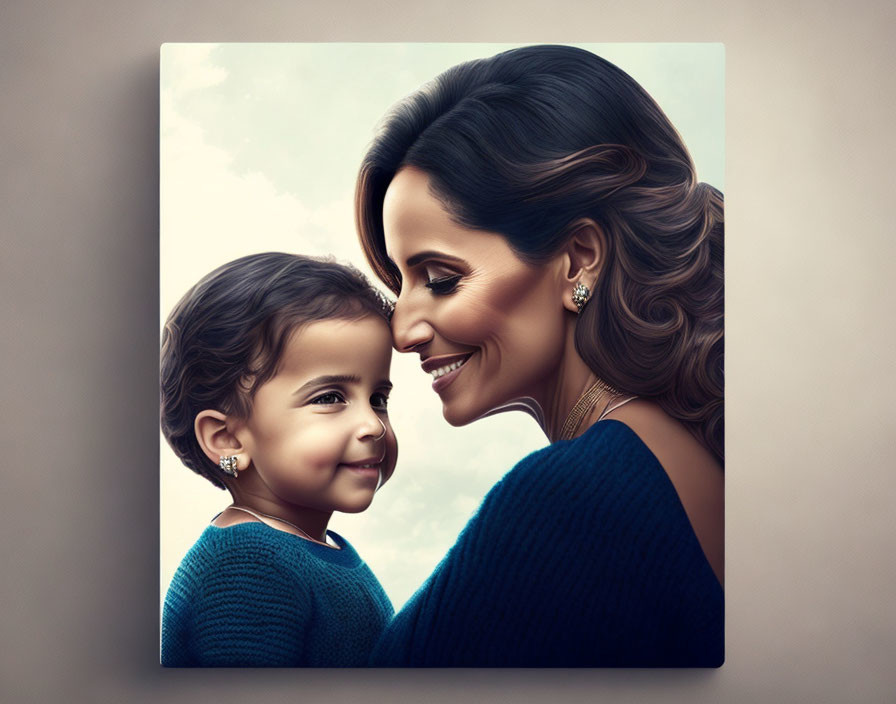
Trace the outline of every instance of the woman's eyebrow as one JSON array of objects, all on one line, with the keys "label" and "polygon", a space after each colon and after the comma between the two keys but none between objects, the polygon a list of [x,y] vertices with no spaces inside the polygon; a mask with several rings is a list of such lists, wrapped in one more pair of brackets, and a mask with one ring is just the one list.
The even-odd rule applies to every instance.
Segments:
[{"label": "woman's eyebrow", "polygon": [[297,395],[315,387],[333,384],[354,383],[360,383],[360,377],[353,375],[321,375],[310,380],[293,392],[293,395]]},{"label": "woman's eyebrow", "polygon": [[439,259],[448,261],[459,264],[463,264],[464,260],[460,258],[433,250],[427,250],[413,255],[406,260],[406,267],[411,268],[424,261],[430,259]]}]

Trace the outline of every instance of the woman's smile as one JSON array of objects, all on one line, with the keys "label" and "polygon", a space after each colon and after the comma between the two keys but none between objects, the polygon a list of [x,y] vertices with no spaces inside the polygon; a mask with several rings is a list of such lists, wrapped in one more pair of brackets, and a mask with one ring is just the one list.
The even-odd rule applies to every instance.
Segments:
[{"label": "woman's smile", "polygon": [[461,370],[473,353],[461,355],[445,355],[437,357],[424,358],[421,365],[424,371],[432,375],[433,379],[432,387],[434,391],[439,392],[446,388],[459,375]]}]

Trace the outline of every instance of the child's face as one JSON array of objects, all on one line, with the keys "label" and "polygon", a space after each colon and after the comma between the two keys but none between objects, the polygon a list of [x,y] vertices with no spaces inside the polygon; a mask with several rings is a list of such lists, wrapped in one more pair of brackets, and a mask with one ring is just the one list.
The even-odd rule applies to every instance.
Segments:
[{"label": "child's face", "polygon": [[391,335],[387,322],[370,315],[358,320],[327,320],[311,323],[292,335],[286,344],[278,373],[256,391],[250,416],[238,434],[257,473],[274,498],[292,505],[327,511],[357,512],[366,509],[373,499],[381,471],[383,482],[394,472],[398,446],[385,408],[390,389]]}]

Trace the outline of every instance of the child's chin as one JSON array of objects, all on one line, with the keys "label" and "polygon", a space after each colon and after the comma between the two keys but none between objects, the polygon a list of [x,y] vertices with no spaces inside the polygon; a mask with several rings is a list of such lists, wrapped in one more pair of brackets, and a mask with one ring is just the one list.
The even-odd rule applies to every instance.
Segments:
[{"label": "child's chin", "polygon": [[342,513],[359,513],[364,511],[373,503],[373,493],[368,497],[358,499],[350,502],[346,502],[341,506],[336,509],[338,511]]}]

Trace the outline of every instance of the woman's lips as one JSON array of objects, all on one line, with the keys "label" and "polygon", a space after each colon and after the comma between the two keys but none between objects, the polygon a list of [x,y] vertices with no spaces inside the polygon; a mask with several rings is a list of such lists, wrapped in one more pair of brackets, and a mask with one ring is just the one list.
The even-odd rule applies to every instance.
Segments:
[{"label": "woman's lips", "polygon": [[446,357],[439,360],[428,360],[424,365],[424,370],[429,372],[433,377],[432,387],[434,391],[441,392],[455,380],[472,354],[468,354],[451,358]]}]

